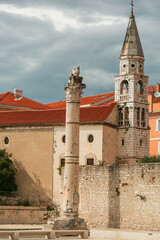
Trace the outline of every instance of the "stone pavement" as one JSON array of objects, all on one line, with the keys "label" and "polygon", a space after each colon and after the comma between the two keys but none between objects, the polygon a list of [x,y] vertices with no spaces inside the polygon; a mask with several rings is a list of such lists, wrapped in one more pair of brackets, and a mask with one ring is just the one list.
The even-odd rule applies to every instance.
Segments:
[{"label": "stone pavement", "polygon": [[[90,237],[87,239],[92,240],[160,240],[160,231],[146,231],[132,230],[112,229],[107,229],[103,230],[91,229],[90,232]],[[17,229],[30,230],[51,229],[52,227],[52,225],[25,225],[23,224],[19,225],[11,224],[6,225],[0,225],[0,231],[3,230],[8,230],[8,231],[12,229],[16,230]],[[64,237],[59,237],[59,236],[55,238],[58,240],[79,240],[78,236],[76,237],[77,236],[70,237],[72,236]],[[2,239],[4,240],[9,238],[1,237],[0,235],[0,239]],[[30,240],[34,240],[36,238],[31,239],[30,237]],[[45,238],[39,238],[39,240],[43,239]],[[28,238],[23,238],[24,240]]]}]

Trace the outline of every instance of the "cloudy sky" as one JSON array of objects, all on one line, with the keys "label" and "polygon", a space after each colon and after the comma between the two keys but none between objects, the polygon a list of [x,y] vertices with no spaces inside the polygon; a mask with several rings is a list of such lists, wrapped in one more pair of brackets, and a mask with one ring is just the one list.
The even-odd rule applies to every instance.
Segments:
[{"label": "cloudy sky", "polygon": [[[14,88],[19,88],[23,90],[25,96],[43,103],[58,101],[64,99],[64,87],[72,67],[79,65],[81,69],[81,73],[87,86],[84,96],[113,91],[114,89],[114,75],[118,73],[118,61],[126,31],[130,13],[130,0],[0,0],[0,84],[1,88],[0,92],[13,91]],[[160,16],[159,12],[160,6],[160,0],[134,0],[135,5],[134,10],[137,24],[146,60],[145,65],[145,74],[150,76],[150,80],[149,85],[154,85],[160,81]]]}]

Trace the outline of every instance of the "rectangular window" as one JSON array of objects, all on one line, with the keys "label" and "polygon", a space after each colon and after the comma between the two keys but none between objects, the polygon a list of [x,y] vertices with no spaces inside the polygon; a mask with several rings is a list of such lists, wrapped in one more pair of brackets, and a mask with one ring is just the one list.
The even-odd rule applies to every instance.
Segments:
[{"label": "rectangular window", "polygon": [[156,122],[156,131],[159,132],[160,126],[160,119],[157,119]]},{"label": "rectangular window", "polygon": [[94,165],[94,158],[88,158],[87,161],[87,165]]},{"label": "rectangular window", "polygon": [[61,161],[61,166],[64,166],[65,164],[65,158],[62,158]]}]

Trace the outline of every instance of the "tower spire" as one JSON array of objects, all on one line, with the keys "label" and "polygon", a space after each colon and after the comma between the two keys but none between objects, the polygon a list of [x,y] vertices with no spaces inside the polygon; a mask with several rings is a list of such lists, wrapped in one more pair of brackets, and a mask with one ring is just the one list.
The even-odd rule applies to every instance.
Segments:
[{"label": "tower spire", "polygon": [[134,5],[133,0],[131,0],[131,4],[130,2],[131,6],[131,13],[133,16],[133,9]]},{"label": "tower spire", "polygon": [[133,0],[131,0],[131,14],[129,20],[128,26],[125,38],[123,46],[121,53],[121,57],[124,56],[137,56],[144,57],[143,53],[143,49],[142,48],[141,43],[138,32],[135,19],[133,12],[133,8],[134,4],[133,5]]}]

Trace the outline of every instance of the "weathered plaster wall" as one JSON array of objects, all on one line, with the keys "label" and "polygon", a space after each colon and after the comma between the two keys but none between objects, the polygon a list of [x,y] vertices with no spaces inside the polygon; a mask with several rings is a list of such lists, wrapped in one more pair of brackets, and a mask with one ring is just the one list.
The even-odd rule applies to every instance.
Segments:
[{"label": "weathered plaster wall", "polygon": [[[86,124],[88,125],[83,124],[85,125],[80,125],[80,154],[79,161],[80,165],[86,165],[87,163],[87,158],[94,158],[94,164],[99,164],[99,161],[102,161],[102,143],[103,129],[103,125],[93,124]],[[60,165],[61,161],[61,158],[64,158],[65,154],[65,143],[63,143],[62,138],[65,134],[65,126],[55,126],[54,129],[54,136],[53,153],[53,157],[54,161],[53,166],[53,200],[57,205],[61,204],[61,200],[62,194],[60,193],[61,185],[61,177],[57,169]],[[91,144],[88,140],[88,136],[93,134],[94,140]]]},{"label": "weathered plaster wall", "polygon": [[0,206],[0,224],[43,224],[47,223],[46,217],[47,212],[45,208],[33,207],[18,207],[4,206]]},{"label": "weathered plaster wall", "polygon": [[[8,153],[13,153],[13,160],[17,168],[17,174],[16,179],[18,186],[18,192],[23,195],[26,195],[26,198],[30,200],[35,200],[47,201],[52,199],[52,185],[53,183],[52,178],[53,156],[53,128],[42,127],[18,127],[14,128],[0,128],[0,149],[6,148]],[[4,144],[4,139],[7,135],[11,142],[7,145]]]},{"label": "weathered plaster wall", "polygon": [[61,177],[57,169],[61,164],[61,158],[62,160],[65,156],[65,143],[63,143],[62,139],[65,134],[65,126],[55,126],[54,129],[54,136],[53,153],[53,160],[54,158],[53,167],[53,200],[56,204],[60,204],[61,202],[61,196],[60,192],[61,186]]},{"label": "weathered plaster wall", "polygon": [[[101,124],[87,124],[85,125],[81,125],[80,128],[80,138],[79,155],[79,159],[80,165],[86,165],[87,163],[87,158],[94,158],[94,164],[96,165],[100,163],[98,162],[102,160],[102,143],[103,129],[103,125]],[[88,136],[93,134],[94,140],[91,144],[88,140]]]},{"label": "weathered plaster wall", "polygon": [[102,160],[107,164],[112,164],[116,162],[117,150],[117,142],[114,140],[117,139],[117,129],[112,127],[110,127],[106,125],[104,125],[103,128],[103,140],[102,157],[103,155]]},{"label": "weathered plaster wall", "polygon": [[160,163],[155,164],[117,165],[107,166],[109,165],[99,166],[80,166],[80,216],[84,217],[90,227],[105,228],[109,227],[113,228],[130,229],[153,230],[160,230]]}]

